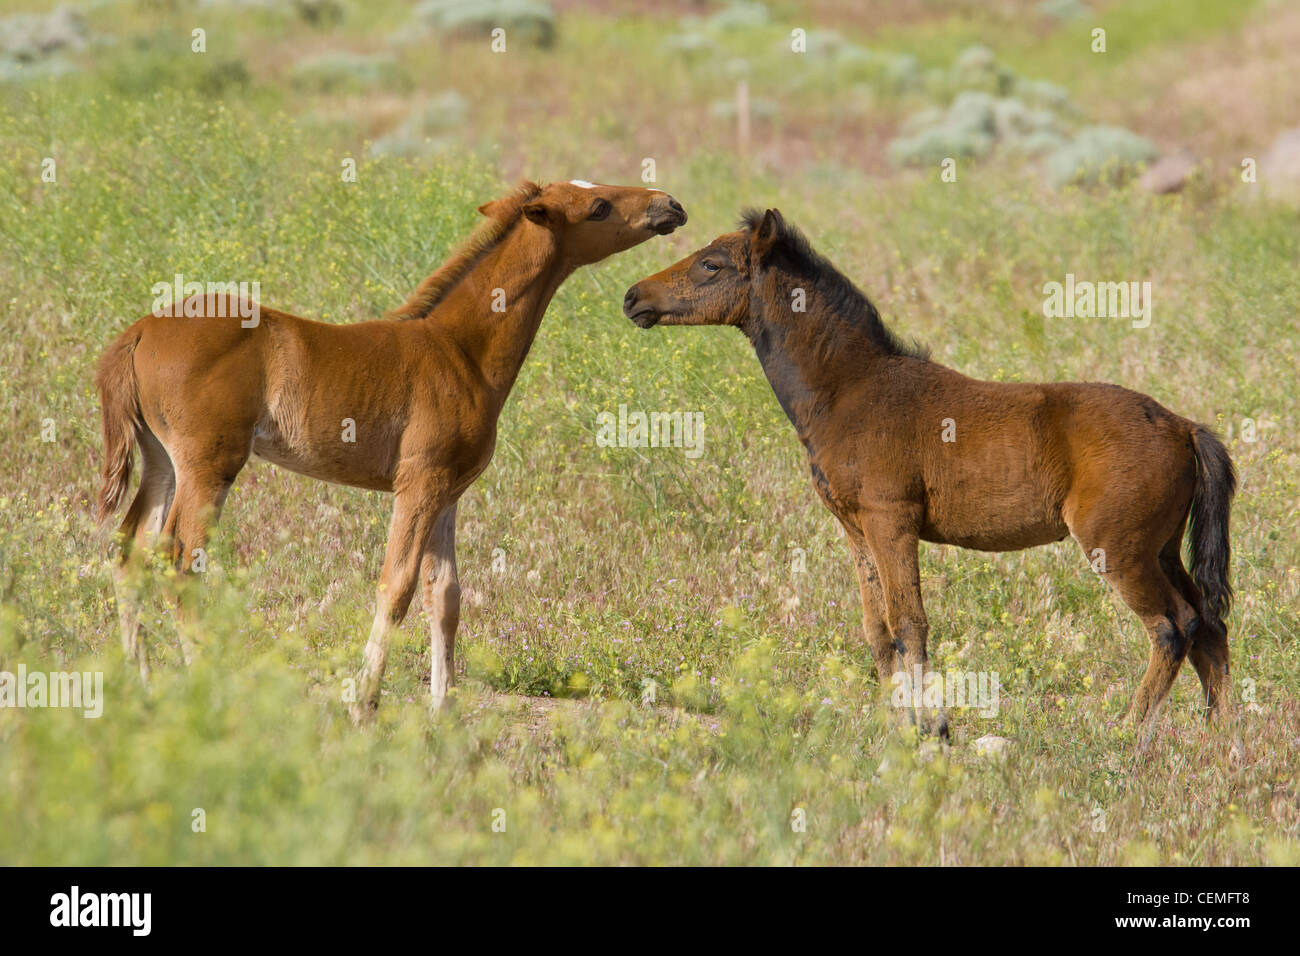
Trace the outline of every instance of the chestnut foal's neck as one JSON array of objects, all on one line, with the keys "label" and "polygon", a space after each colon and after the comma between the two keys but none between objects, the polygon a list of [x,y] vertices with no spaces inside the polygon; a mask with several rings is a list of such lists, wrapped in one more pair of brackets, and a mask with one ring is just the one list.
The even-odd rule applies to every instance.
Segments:
[{"label": "chestnut foal's neck", "polygon": [[450,333],[470,359],[476,362],[494,397],[497,411],[504,404],[531,346],[549,302],[572,268],[565,265],[558,242],[551,232],[523,220],[516,224],[424,321],[433,323]]}]

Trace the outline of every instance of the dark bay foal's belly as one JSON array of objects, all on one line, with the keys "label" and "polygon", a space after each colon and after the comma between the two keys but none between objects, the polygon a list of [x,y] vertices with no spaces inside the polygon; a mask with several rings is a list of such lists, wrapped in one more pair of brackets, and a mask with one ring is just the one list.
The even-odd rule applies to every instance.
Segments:
[{"label": "dark bay foal's belly", "polygon": [[1066,524],[1059,517],[1055,519],[1023,520],[1000,526],[976,526],[954,527],[952,521],[938,527],[928,521],[922,528],[920,536],[922,540],[934,543],[948,544],[970,549],[985,551],[1012,551],[1047,544],[1061,540],[1070,534]]}]

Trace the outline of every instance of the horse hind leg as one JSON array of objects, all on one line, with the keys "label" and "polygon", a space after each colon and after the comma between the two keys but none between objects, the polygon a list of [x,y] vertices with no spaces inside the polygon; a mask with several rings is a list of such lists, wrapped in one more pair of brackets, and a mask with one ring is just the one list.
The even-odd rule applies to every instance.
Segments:
[{"label": "horse hind leg", "polygon": [[1232,705],[1228,642],[1226,628],[1221,621],[1202,619],[1202,625],[1194,637],[1190,653],[1193,664],[1201,680],[1205,695],[1207,720],[1212,720],[1219,714],[1230,713]]},{"label": "horse hind leg", "polygon": [[1181,554],[1182,528],[1166,544],[1160,554],[1161,569],[1175,589],[1195,611],[1195,618],[1190,623],[1186,632],[1190,640],[1189,656],[1201,681],[1205,697],[1207,721],[1231,706],[1228,645],[1226,627],[1220,618],[1206,609],[1204,599],[1182,562]]},{"label": "horse hind leg", "polygon": [[1150,643],[1148,665],[1130,707],[1129,719],[1140,725],[1154,715],[1170,689],[1191,646],[1191,635],[1196,629],[1197,613],[1170,582],[1155,559],[1123,564],[1121,568],[1107,573],[1109,582],[1143,623]]},{"label": "horse hind leg", "polygon": [[143,680],[147,682],[149,675],[147,644],[141,632],[140,619],[139,576],[144,570],[141,566],[150,548],[156,543],[171,505],[175,486],[175,473],[166,451],[151,432],[143,430],[137,436],[142,462],[141,483],[117,533],[120,549],[119,558],[112,568],[121,637],[125,656],[138,666]]},{"label": "horse hind leg", "polygon": [[160,536],[169,551],[171,563],[182,576],[181,584],[175,595],[179,639],[186,666],[192,664],[197,652],[198,626],[198,598],[195,575],[206,570],[206,549],[211,528],[218,518],[235,477],[249,457],[246,453],[223,462],[218,459],[178,468],[175,494]]}]

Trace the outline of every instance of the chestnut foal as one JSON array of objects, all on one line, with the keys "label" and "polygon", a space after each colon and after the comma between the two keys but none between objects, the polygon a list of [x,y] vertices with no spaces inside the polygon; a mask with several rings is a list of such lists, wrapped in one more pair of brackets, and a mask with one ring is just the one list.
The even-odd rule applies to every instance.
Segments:
[{"label": "chestnut foal", "polygon": [[[681,205],[661,190],[574,181],[541,186],[530,182],[479,209],[488,219],[457,252],[421,284],[405,304],[384,319],[347,325],[324,324],[262,307],[253,327],[245,327],[248,304],[208,297],[138,320],[108,347],[97,371],[107,454],[97,512],[102,522],[118,508],[127,492],[136,444],[143,460],[141,484],[119,530],[122,548],[116,571],[123,646],[148,677],[148,660],[127,568],[132,547],[157,540],[180,571],[189,571],[236,477],[251,454],[310,477],[396,495],[375,615],[350,711],[359,721],[377,709],[391,629],[403,620],[419,581],[431,626],[433,703],[442,703],[454,678],[454,641],[461,605],[455,558],[456,502],[493,457],[497,420],[553,295],[573,270],[672,231],[687,220]],[[186,660],[193,652],[185,608],[180,629]]]},{"label": "chestnut foal", "polygon": [[[911,678],[926,671],[928,626],[920,589],[917,542],[923,540],[988,551],[1017,550],[1074,536],[1097,569],[1143,622],[1150,641],[1149,663],[1129,711],[1138,724],[1157,710],[1188,653],[1202,682],[1208,712],[1230,705],[1226,616],[1230,603],[1228,522],[1236,477],[1226,449],[1207,427],[1177,416],[1143,394],[1101,383],[998,383],[971,379],[902,344],[887,330],[867,298],[773,210],[746,213],[742,227],[628,290],[623,311],[638,325],[734,325],[749,337],[775,393],[807,450],[814,486],[847,534],[859,578],[865,633],[883,686],[889,686],[902,663]],[[917,726],[947,735],[947,715],[916,710]],[[1180,545],[1190,517],[1191,574],[1183,567]]]}]

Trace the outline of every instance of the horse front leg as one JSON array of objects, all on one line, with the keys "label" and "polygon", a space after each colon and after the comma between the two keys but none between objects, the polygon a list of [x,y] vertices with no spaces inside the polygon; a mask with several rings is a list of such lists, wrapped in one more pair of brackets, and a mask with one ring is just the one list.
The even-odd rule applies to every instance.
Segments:
[{"label": "horse front leg", "polygon": [[430,624],[431,640],[431,705],[435,708],[443,707],[450,689],[455,683],[454,647],[460,614],[461,591],[458,579],[455,550],[455,529],[457,505],[453,503],[440,514],[424,547],[421,563],[424,608]]},{"label": "horse front leg", "polygon": [[929,627],[922,600],[919,570],[919,540],[917,534],[888,515],[867,528],[867,540],[879,574],[884,603],[885,618],[897,652],[901,657],[907,680],[904,685],[909,692],[909,709],[914,715],[918,729],[923,734],[932,733],[946,742],[949,736],[948,715],[942,706],[936,708],[923,704],[929,670],[927,645]]},{"label": "horse front leg", "polygon": [[384,566],[377,589],[376,612],[364,654],[362,667],[355,680],[354,697],[349,707],[353,721],[360,724],[371,719],[377,711],[383,674],[385,670],[390,633],[404,619],[415,592],[425,543],[429,538],[438,517],[447,507],[441,488],[429,481],[406,486],[396,494]]},{"label": "horse front leg", "polygon": [[863,619],[863,633],[877,670],[882,698],[887,701],[900,665],[896,646],[887,626],[884,611],[884,600],[878,572],[870,552],[860,531],[846,524],[850,549],[858,579]]}]

